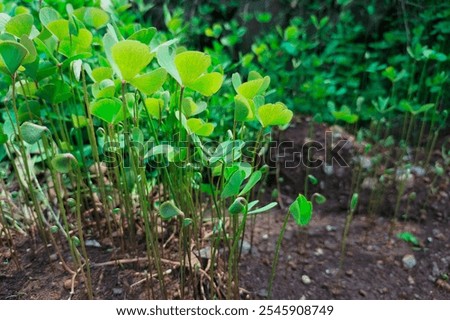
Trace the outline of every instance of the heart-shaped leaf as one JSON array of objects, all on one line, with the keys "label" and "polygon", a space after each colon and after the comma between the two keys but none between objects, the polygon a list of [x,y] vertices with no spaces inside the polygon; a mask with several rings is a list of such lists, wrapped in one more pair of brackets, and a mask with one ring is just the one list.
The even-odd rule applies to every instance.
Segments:
[{"label": "heart-shaped leaf", "polygon": [[117,66],[120,72],[120,77],[124,80],[130,81],[132,79],[142,70],[149,64],[152,59],[154,55],[150,53],[149,47],[136,40],[123,40],[113,45],[111,49],[112,58]]},{"label": "heart-shaped leaf", "polygon": [[134,77],[130,82],[132,85],[147,95],[150,95],[157,91],[163,85],[167,77],[167,72],[163,68],[159,68],[143,75]]},{"label": "heart-shaped leaf", "polygon": [[124,120],[124,114],[123,110],[122,103],[119,99],[113,98],[107,98],[98,100],[91,104],[91,113],[95,116],[110,124],[115,124],[120,121]]},{"label": "heart-shaped leaf", "polygon": [[195,115],[199,114],[205,110],[206,110],[207,106],[207,104],[206,103],[202,101],[198,103],[195,103],[193,99],[190,97],[186,98],[184,98],[182,104],[182,111],[184,115],[188,118]]},{"label": "heart-shaped leaf", "polygon": [[5,30],[11,34],[15,35],[16,37],[20,38],[24,35],[28,36],[30,33],[32,29],[34,20],[32,15],[28,14],[20,14],[13,17],[7,22],[5,26]]},{"label": "heart-shaped leaf", "polygon": [[71,117],[72,118],[72,122],[75,128],[82,128],[87,126],[88,124],[87,118],[84,116],[78,116],[73,114]]},{"label": "heart-shaped leaf", "polygon": [[270,79],[267,75],[266,77],[253,80],[243,83],[238,87],[236,91],[241,95],[248,99],[253,99],[255,96],[260,94],[265,91],[268,87],[270,83]]},{"label": "heart-shaped leaf", "polygon": [[212,133],[214,129],[214,125],[210,123],[205,123],[202,119],[192,118],[187,120],[187,125],[191,133],[195,134],[199,136],[210,136]]},{"label": "heart-shaped leaf", "polygon": [[109,15],[104,11],[99,8],[93,7],[83,7],[74,11],[73,14],[87,25],[95,28],[96,29],[106,26],[109,21]]},{"label": "heart-shaped leaf", "polygon": [[211,64],[211,60],[210,56],[202,52],[196,51],[186,51],[176,55],[174,58],[174,64],[180,79],[180,84],[206,96],[210,96],[219,90],[223,81],[223,76],[219,73],[215,72],[211,73],[206,73],[208,68]]},{"label": "heart-shaped leaf", "polygon": [[103,80],[99,83],[94,83],[92,86],[92,92],[95,98],[97,99],[106,98],[113,98],[116,90],[115,84],[112,80],[108,79],[104,79],[106,80]]},{"label": "heart-shaped leaf", "polygon": [[289,210],[292,216],[297,224],[303,226],[307,225],[310,221],[312,217],[312,211],[313,207],[311,202],[306,199],[306,197],[300,194],[297,198],[291,205],[289,208]]},{"label": "heart-shaped leaf", "polygon": [[423,105],[417,110],[416,114],[422,113],[426,113],[428,110],[432,109],[435,105],[434,103],[431,103]]},{"label": "heart-shaped leaf", "polygon": [[213,72],[211,73],[202,75],[199,78],[189,85],[186,86],[195,91],[196,91],[205,96],[210,96],[214,94],[221,88],[223,81],[223,75],[217,72]]},{"label": "heart-shaped leaf", "polygon": [[170,162],[174,162],[176,150],[173,146],[165,144],[163,144],[154,147],[147,152],[144,157],[144,159],[145,159],[159,155],[164,155]]},{"label": "heart-shaped leaf", "polygon": [[92,33],[86,29],[80,29],[77,36],[73,35],[69,38],[65,38],[65,39],[61,41],[59,48],[59,52],[67,57],[71,57],[83,53],[87,53],[91,52],[91,48],[93,39]]},{"label": "heart-shaped leaf", "polygon": [[[259,73],[256,71],[253,70],[249,72],[248,77],[248,81],[256,80],[259,79],[263,79],[263,78],[260,73]],[[267,78],[269,78],[268,75]]]},{"label": "heart-shaped leaf", "polygon": [[10,41],[4,41],[0,43],[0,70],[10,75],[14,74],[20,66],[28,53],[27,49],[22,45],[16,42]]},{"label": "heart-shaped leaf", "polygon": [[[252,173],[253,170],[250,163],[244,162],[238,162],[226,167],[225,168],[224,176],[227,181],[231,175],[238,170],[243,170],[245,173],[245,179],[249,178]],[[222,170],[221,167],[219,171],[219,175]]]},{"label": "heart-shaped leaf", "polygon": [[262,106],[258,109],[258,117],[261,124],[264,128],[270,126],[278,125],[283,126],[289,124],[293,116],[293,112],[288,109],[283,103],[278,102],[274,104],[266,104]]},{"label": "heart-shaped leaf", "polygon": [[211,64],[211,60],[210,56],[202,52],[194,51],[186,51],[181,53],[180,53],[175,56],[175,65],[178,71],[182,81],[182,85],[188,86],[198,79],[202,74],[206,73],[207,69]]}]

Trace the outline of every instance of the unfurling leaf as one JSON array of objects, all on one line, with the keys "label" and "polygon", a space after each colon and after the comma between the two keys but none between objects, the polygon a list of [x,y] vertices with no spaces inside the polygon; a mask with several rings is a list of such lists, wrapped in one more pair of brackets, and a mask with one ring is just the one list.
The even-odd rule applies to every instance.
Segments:
[{"label": "unfurling leaf", "polygon": [[312,211],[313,207],[311,202],[306,199],[306,197],[300,194],[297,198],[291,205],[289,208],[289,210],[294,219],[297,224],[303,226],[307,225],[310,221],[312,217]]},{"label": "unfurling leaf", "polygon": [[246,207],[247,203],[246,199],[242,197],[239,197],[235,199],[235,200],[230,206],[228,209],[229,213],[233,215],[236,214],[243,213]]},{"label": "unfurling leaf", "polygon": [[354,193],[352,196],[350,205],[350,209],[353,213],[354,212],[356,208],[358,203],[358,199],[359,197],[358,193]]},{"label": "unfurling leaf", "polygon": [[21,133],[23,140],[29,144],[33,144],[39,141],[43,135],[44,134],[49,131],[47,127],[38,125],[30,122],[24,122],[21,126]]},{"label": "unfurling leaf", "polygon": [[72,165],[77,165],[77,161],[75,157],[71,154],[70,153],[67,153],[63,154],[59,154],[54,157],[51,162],[53,167],[57,172],[62,173],[67,173],[71,171],[72,169]]},{"label": "unfurling leaf", "polygon": [[183,215],[182,211],[178,208],[175,205],[172,201],[167,201],[161,205],[159,209],[161,217],[165,220],[169,220],[180,215],[184,216]]}]

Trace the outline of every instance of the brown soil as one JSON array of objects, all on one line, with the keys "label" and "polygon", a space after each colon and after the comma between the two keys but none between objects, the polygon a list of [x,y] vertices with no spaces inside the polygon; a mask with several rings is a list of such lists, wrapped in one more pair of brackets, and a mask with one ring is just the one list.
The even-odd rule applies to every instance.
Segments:
[{"label": "brown soil", "polygon": [[[309,195],[319,192],[327,197],[327,202],[321,205],[315,205],[313,219],[308,227],[300,228],[291,220],[284,236],[272,297],[278,299],[450,299],[450,285],[446,276],[450,275],[450,241],[449,206],[450,192],[448,182],[450,174],[448,167],[443,178],[435,179],[432,173],[414,176],[414,183],[406,187],[405,196],[401,200],[397,224],[391,229],[397,194],[395,179],[382,185],[374,185],[375,193],[380,192],[379,206],[373,207],[370,189],[359,189],[360,202],[350,227],[345,258],[340,269],[342,235],[356,166],[354,156],[360,154],[364,146],[354,142],[354,138],[339,128],[334,128],[335,135],[353,141],[341,152],[350,166],[346,168],[336,167],[332,174],[325,173],[322,167],[306,171],[303,166],[286,170],[282,163],[287,159],[280,158],[280,175],[283,179],[279,197],[286,206],[300,193],[304,193],[304,177],[310,173],[320,181],[317,185],[309,187]],[[0,299],[86,299],[85,286],[78,283],[82,277],[76,277],[74,295],[70,294],[71,276],[54,257],[54,252],[24,236],[15,235],[16,255],[20,261],[20,270],[6,245],[0,246]],[[91,259],[93,286],[96,299],[160,299],[157,280],[146,281],[146,263],[125,255],[119,256],[103,243],[101,248],[90,247],[88,252]],[[244,290],[243,298],[262,299],[267,297],[267,288],[277,239],[287,208],[257,216],[253,233],[253,246],[251,252],[244,255],[241,264],[241,286]],[[295,147],[291,152],[301,152],[300,146],[305,140],[309,124],[300,119],[294,126],[280,135],[281,141],[295,141]],[[178,289],[179,270],[176,265],[176,255],[172,258],[169,253],[162,269],[172,271],[166,275],[169,285],[169,299],[177,299],[181,297]],[[400,232],[412,232],[420,241],[420,246],[415,247],[395,237]],[[314,125],[314,138],[321,142],[329,128],[324,125]],[[401,260],[408,254],[413,254],[417,264],[409,270]],[[361,181],[372,174],[362,171]],[[273,190],[276,180],[273,176],[269,182]],[[371,156],[387,150],[372,150]],[[414,191],[416,196],[413,200],[407,196]],[[435,151],[434,158],[439,159],[439,151]],[[193,298],[192,293],[188,293],[184,298]],[[323,157],[323,153],[317,152],[315,157]],[[267,190],[266,201],[272,197]],[[109,262],[121,258],[121,263]],[[70,262],[70,255],[66,253],[65,258]],[[434,179],[433,194],[430,186]],[[387,158],[386,167],[392,163]],[[146,257],[143,249],[140,257]],[[247,230],[252,230],[250,221]],[[251,241],[249,232],[246,240]]]}]

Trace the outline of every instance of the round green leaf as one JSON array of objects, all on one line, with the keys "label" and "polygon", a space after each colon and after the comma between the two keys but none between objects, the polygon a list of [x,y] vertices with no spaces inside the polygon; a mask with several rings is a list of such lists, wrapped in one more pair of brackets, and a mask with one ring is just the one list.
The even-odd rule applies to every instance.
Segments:
[{"label": "round green leaf", "polygon": [[69,21],[64,19],[58,19],[47,24],[46,27],[59,41],[61,41],[66,38],[69,37]]},{"label": "round green leaf", "polygon": [[276,125],[283,126],[289,124],[293,116],[293,112],[288,109],[283,103],[278,102],[274,104],[268,104],[261,106],[258,110],[258,117],[260,122],[263,127],[273,126]]},{"label": "round green leaf", "polygon": [[41,23],[45,26],[46,26],[51,22],[57,20],[61,18],[60,14],[54,9],[50,7],[44,7],[39,10],[39,16]]},{"label": "round green leaf", "polygon": [[32,15],[28,14],[20,14],[18,15],[13,17],[6,23],[5,28],[6,32],[8,32],[14,35],[19,38],[23,35],[29,35],[31,31],[33,24],[34,20]]},{"label": "round green leaf", "polygon": [[105,79],[98,83],[94,83],[92,86],[92,92],[94,96],[96,99],[105,98],[110,98],[114,97],[114,96],[116,89],[115,83],[111,80],[109,79]]},{"label": "round green leaf", "polygon": [[103,80],[107,79],[111,79],[112,75],[113,75],[113,71],[111,68],[107,67],[98,67],[92,70],[92,77],[94,78],[95,82],[100,82]]},{"label": "round green leaf", "polygon": [[123,80],[129,81],[133,78],[142,70],[149,64],[153,57],[153,54],[150,53],[149,47],[136,40],[125,40],[117,43],[112,46],[111,50],[113,59],[120,71],[120,75]]},{"label": "round green leaf", "polygon": [[68,37],[61,41],[59,48],[59,52],[67,57],[71,57],[83,53],[90,53],[93,39],[93,35],[89,30],[85,29],[80,29],[77,36],[73,35],[69,38]]},{"label": "round green leaf", "polygon": [[83,7],[78,9],[73,12],[76,17],[81,20],[87,25],[95,28],[96,29],[106,26],[109,21],[109,15],[104,11],[99,8],[93,7]]}]

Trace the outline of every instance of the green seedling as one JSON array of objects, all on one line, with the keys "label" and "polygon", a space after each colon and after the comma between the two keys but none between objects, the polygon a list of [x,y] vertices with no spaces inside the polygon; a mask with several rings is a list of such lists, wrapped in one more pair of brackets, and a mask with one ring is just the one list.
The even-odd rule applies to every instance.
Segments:
[{"label": "green seedling", "polygon": [[340,270],[342,270],[345,258],[346,251],[346,247],[347,239],[350,228],[351,223],[352,221],[353,215],[358,205],[359,195],[358,193],[354,193],[352,196],[350,201],[348,213],[346,219],[345,224],[342,235],[341,248],[341,256],[339,266],[340,266]]},{"label": "green seedling", "polygon": [[416,236],[409,232],[403,232],[397,234],[397,238],[406,242],[407,243],[411,244],[416,247],[420,247],[420,243]]},{"label": "green seedling", "polygon": [[272,265],[272,270],[268,286],[268,298],[271,299],[274,280],[275,279],[277,264],[278,266],[279,255],[283,238],[285,233],[288,221],[291,215],[297,225],[302,226],[308,225],[312,217],[313,209],[312,202],[308,201],[305,196],[300,194],[295,201],[291,204],[287,213],[284,219],[283,224],[278,237],[276,246],[275,255]]}]

